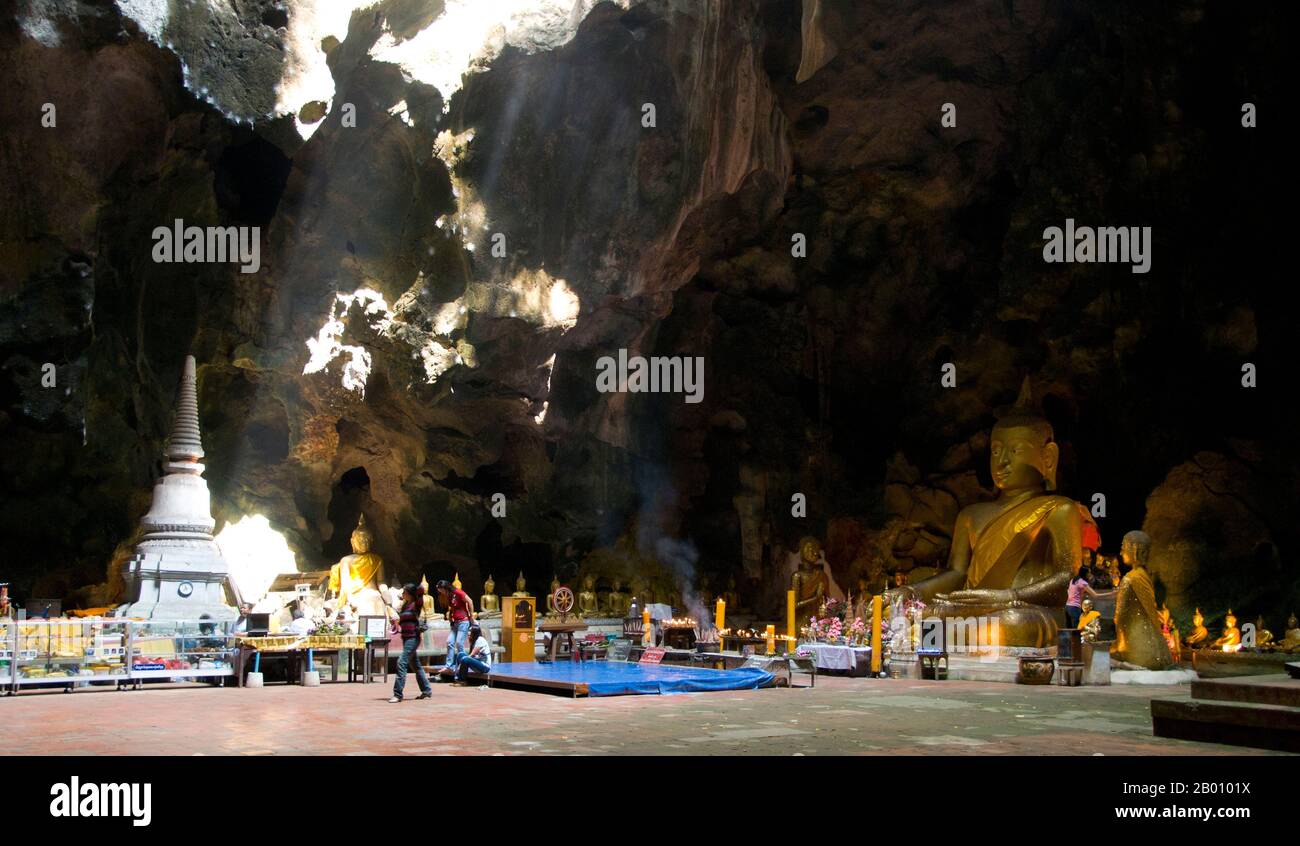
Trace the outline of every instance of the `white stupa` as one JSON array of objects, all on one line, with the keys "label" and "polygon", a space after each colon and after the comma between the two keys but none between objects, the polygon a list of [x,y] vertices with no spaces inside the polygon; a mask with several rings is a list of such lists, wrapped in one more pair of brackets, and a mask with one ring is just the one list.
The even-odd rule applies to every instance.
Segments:
[{"label": "white stupa", "polygon": [[186,357],[180,385],[176,415],[165,453],[164,473],[153,489],[152,508],[141,520],[144,535],[133,557],[123,567],[127,602],[118,608],[115,616],[170,620],[194,620],[207,613],[214,620],[231,620],[238,614],[227,600],[228,567],[214,539],[209,490],[202,476],[204,465],[198,462],[204,457],[199,427],[196,391],[196,364],[193,356]]}]

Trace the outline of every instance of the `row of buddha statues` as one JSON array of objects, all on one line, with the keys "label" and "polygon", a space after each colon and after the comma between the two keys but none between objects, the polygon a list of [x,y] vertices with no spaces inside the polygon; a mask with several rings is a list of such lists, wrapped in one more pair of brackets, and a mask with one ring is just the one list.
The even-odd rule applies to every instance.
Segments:
[{"label": "row of buddha statues", "polygon": [[[956,516],[946,569],[891,587],[883,593],[886,608],[903,598],[923,602],[926,616],[991,618],[997,622],[1004,647],[1054,647],[1070,582],[1100,545],[1100,533],[1087,507],[1055,491],[1060,454],[1051,424],[1032,405],[1030,382],[1026,379],[1015,406],[998,418],[990,433],[990,474],[998,495],[991,501],[966,505]],[[1155,670],[1173,666],[1182,647],[1231,647],[1241,641],[1235,618],[1230,616],[1226,633],[1211,643],[1198,612],[1189,638],[1180,640],[1166,610],[1156,606],[1154,582],[1146,567],[1152,539],[1140,531],[1124,535],[1118,561],[1106,559],[1102,578],[1114,586],[1116,641],[1112,651],[1120,661]],[[797,568],[789,585],[795,594],[796,615],[801,621],[817,613],[830,588],[825,555],[815,537],[800,542]],[[594,575],[586,574],[572,610],[584,616],[624,617],[634,595],[643,606],[659,598],[652,582],[635,583],[629,596],[617,580],[603,598],[597,594]],[[331,589],[359,594],[368,588],[382,565],[369,550],[369,537],[353,535],[354,555],[342,560],[331,577]],[[499,602],[490,576],[479,604],[482,613],[499,613]],[[1278,647],[1291,648],[1300,638],[1293,619]],[[1256,646],[1272,644],[1272,636],[1256,625]],[[554,579],[546,602],[549,614],[555,612],[552,596],[561,583]],[[528,595],[522,572],[516,582],[516,595]],[[677,606],[680,597],[662,597]],[[859,602],[867,600],[860,583]],[[1129,568],[1114,585],[1123,567]]]}]

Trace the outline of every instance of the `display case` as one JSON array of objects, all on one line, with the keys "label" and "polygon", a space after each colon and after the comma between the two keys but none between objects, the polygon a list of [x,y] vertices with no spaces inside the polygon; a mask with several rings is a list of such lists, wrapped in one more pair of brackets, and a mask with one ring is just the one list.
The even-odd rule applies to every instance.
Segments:
[{"label": "display case", "polygon": [[231,632],[232,623],[213,621],[152,621],[133,621],[129,623],[129,677],[138,687],[139,682],[151,679],[183,679],[233,676],[238,648],[237,639]]},{"label": "display case", "polygon": [[13,685],[13,670],[17,630],[16,624],[6,620],[0,622],[0,691],[11,692]]},{"label": "display case", "polygon": [[[12,658],[8,670],[8,681],[15,689],[38,685],[63,685],[69,690],[82,682],[125,682],[128,677],[126,662],[128,627],[127,621],[97,620],[20,620],[6,625],[11,629]],[[0,679],[4,678],[5,670],[0,670]]]}]

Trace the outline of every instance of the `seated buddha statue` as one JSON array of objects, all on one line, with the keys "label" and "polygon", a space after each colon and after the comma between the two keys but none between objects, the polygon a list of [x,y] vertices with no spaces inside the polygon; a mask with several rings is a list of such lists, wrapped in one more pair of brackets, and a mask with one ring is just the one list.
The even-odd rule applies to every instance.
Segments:
[{"label": "seated buddha statue", "polygon": [[622,591],[622,579],[615,578],[613,582],[613,588],[606,597],[606,616],[621,619],[627,615],[629,609],[630,597]]},{"label": "seated buddha statue", "polygon": [[736,580],[734,575],[729,575],[728,580],[727,589],[721,594],[726,606],[729,610],[734,612],[740,608]]},{"label": "seated buddha statue", "polygon": [[1193,629],[1185,639],[1184,644],[1188,647],[1194,649],[1204,646],[1207,640],[1209,635],[1208,631],[1204,625],[1204,618],[1199,608],[1196,608],[1193,618]]},{"label": "seated buddha statue", "polygon": [[1117,631],[1117,640],[1114,652],[1119,660],[1153,670],[1169,669],[1174,662],[1160,625],[1159,612],[1155,603],[1155,588],[1146,567],[1150,546],[1150,537],[1141,531],[1131,531],[1124,536],[1121,546],[1121,557],[1129,569],[1121,581],[1116,600],[1115,622]]},{"label": "seated buddha statue", "polygon": [[1171,613],[1163,603],[1158,610],[1158,619],[1161,626],[1162,635],[1169,649],[1172,659],[1176,663],[1181,660],[1181,644],[1179,632],[1172,618]]},{"label": "seated buddha statue", "polygon": [[1237,618],[1230,609],[1226,615],[1223,635],[1212,643],[1211,647],[1227,652],[1235,652],[1241,649],[1241,632],[1237,625]]},{"label": "seated buddha statue", "polygon": [[1274,647],[1274,635],[1265,627],[1265,623],[1261,614],[1255,622],[1255,647],[1272,651]]},{"label": "seated buddha statue", "polygon": [[577,603],[579,614],[584,617],[594,617],[599,616],[600,608],[599,598],[595,589],[595,576],[588,574],[582,579],[582,588],[577,597]]},{"label": "seated buddha statue", "polygon": [[490,573],[484,584],[484,593],[480,598],[480,612],[478,616],[484,617],[500,615],[500,602],[499,598],[495,593],[495,581]]},{"label": "seated buddha statue", "polygon": [[554,604],[554,597],[555,593],[561,586],[558,577],[553,577],[549,591],[545,599],[547,611],[548,614],[554,615],[558,615],[559,613]]},{"label": "seated buddha statue", "polygon": [[1095,642],[1100,635],[1101,616],[1100,612],[1096,611],[1090,598],[1083,598],[1082,603],[1082,612],[1077,626],[1081,632],[1081,638],[1088,642]]},{"label": "seated buddha statue", "polygon": [[331,567],[328,588],[331,598],[336,600],[336,607],[354,606],[360,615],[384,615],[386,604],[379,590],[383,577],[383,558],[370,550],[374,539],[365,524],[365,518],[363,513],[351,537],[352,554],[345,556],[336,564]]},{"label": "seated buddha statue", "polygon": [[800,541],[798,569],[791,576],[791,589],[795,594],[795,620],[805,621],[818,614],[828,592],[828,581],[824,567],[825,560],[821,544],[816,538],[806,537]]},{"label": "seated buddha statue", "polygon": [[947,571],[886,591],[886,603],[899,596],[914,596],[927,604],[926,615],[967,618],[984,617],[997,621],[1000,646],[1046,647],[1054,643],[1066,598],[1069,579],[1081,566],[1085,525],[1096,531],[1090,514],[1078,502],[1055,493],[1059,452],[1050,423],[1030,408],[1030,390],[1027,378],[1015,407],[997,421],[990,436],[990,471],[999,494],[995,501],[968,505],[956,515]]},{"label": "seated buddha statue", "polygon": [[1284,638],[1275,644],[1276,650],[1287,652],[1291,652],[1300,651],[1300,622],[1298,622],[1295,613],[1291,613],[1288,619],[1286,632]]},{"label": "seated buddha statue", "polygon": [[514,597],[531,597],[527,590],[525,579],[521,570],[516,581],[516,591],[511,595]]}]

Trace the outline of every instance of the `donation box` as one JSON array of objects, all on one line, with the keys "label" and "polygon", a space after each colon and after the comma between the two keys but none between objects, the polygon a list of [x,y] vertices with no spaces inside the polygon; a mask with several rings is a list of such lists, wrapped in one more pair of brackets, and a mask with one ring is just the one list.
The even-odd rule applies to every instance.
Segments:
[{"label": "donation box", "polygon": [[504,649],[504,662],[532,662],[535,658],[535,642],[536,638],[535,615],[536,597],[515,597],[502,597],[502,606],[501,645]]}]

